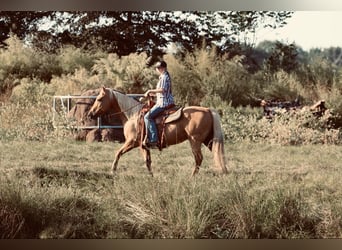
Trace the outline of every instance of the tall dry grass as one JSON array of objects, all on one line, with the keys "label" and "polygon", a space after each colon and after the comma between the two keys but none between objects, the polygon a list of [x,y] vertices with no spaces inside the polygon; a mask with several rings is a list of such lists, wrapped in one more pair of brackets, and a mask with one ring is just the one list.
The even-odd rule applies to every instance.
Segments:
[{"label": "tall dry grass", "polygon": [[341,177],[339,173],[341,153],[339,146],[320,146],[310,145],[302,147],[244,143],[226,144],[226,152],[229,157],[228,175],[218,175],[211,164],[211,153],[204,149],[204,162],[198,175],[194,178],[190,177],[193,165],[190,146],[185,143],[165,149],[161,155],[157,152],[152,152],[154,177],[150,177],[138,150],[134,150],[122,157],[116,177],[108,174],[114,151],[121,146],[114,143],[86,144],[69,140],[45,142],[12,142],[0,145],[1,152],[0,183],[0,216],[1,238],[235,238],[239,239],[254,238],[341,238],[341,188],[338,184]]}]

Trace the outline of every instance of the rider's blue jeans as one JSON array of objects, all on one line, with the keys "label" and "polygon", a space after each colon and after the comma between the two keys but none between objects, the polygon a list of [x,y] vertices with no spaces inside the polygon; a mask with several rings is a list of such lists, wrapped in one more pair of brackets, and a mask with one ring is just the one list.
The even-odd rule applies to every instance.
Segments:
[{"label": "rider's blue jeans", "polygon": [[146,129],[148,136],[149,142],[151,142],[153,143],[158,141],[158,135],[155,119],[163,110],[164,112],[164,108],[159,107],[155,105],[145,114],[144,118]]}]

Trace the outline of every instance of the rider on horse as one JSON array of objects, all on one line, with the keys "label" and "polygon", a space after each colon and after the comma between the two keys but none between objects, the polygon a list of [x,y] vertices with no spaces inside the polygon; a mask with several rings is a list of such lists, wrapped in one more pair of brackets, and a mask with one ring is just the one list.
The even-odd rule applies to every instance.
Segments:
[{"label": "rider on horse", "polygon": [[158,61],[155,66],[156,70],[159,75],[159,80],[155,89],[151,89],[145,92],[145,97],[152,96],[156,96],[156,102],[154,106],[148,111],[144,117],[145,124],[147,133],[147,140],[144,145],[149,148],[156,148],[158,143],[158,134],[156,125],[155,118],[165,110],[173,106],[174,106],[174,98],[172,92],[171,83],[171,79],[169,74],[167,70],[167,65],[165,61]]}]

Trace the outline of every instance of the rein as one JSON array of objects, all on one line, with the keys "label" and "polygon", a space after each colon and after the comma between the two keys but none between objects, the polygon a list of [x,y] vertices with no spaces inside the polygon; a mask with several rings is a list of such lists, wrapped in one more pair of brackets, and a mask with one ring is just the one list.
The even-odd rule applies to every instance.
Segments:
[{"label": "rein", "polygon": [[[122,110],[119,112],[114,113],[106,115],[109,117],[111,117],[117,115],[123,114],[143,104],[139,102],[137,104],[130,107],[124,110]],[[112,96],[115,95],[115,91],[110,89],[109,88],[110,94],[110,100],[113,100],[114,97]],[[117,100],[119,99],[117,98],[116,98]],[[121,107],[120,108],[121,110]]]},{"label": "rein", "polygon": [[137,104],[125,110],[118,112],[106,115],[109,117],[117,115],[119,115],[126,112],[131,110],[140,105],[142,104],[140,103]]}]

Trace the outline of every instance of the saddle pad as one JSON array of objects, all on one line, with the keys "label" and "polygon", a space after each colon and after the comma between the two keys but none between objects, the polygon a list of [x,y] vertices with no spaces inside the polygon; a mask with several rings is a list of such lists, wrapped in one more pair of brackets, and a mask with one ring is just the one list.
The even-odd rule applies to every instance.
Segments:
[{"label": "saddle pad", "polygon": [[183,107],[180,108],[176,111],[168,116],[165,121],[165,123],[169,123],[177,120],[181,117],[182,113]]}]

